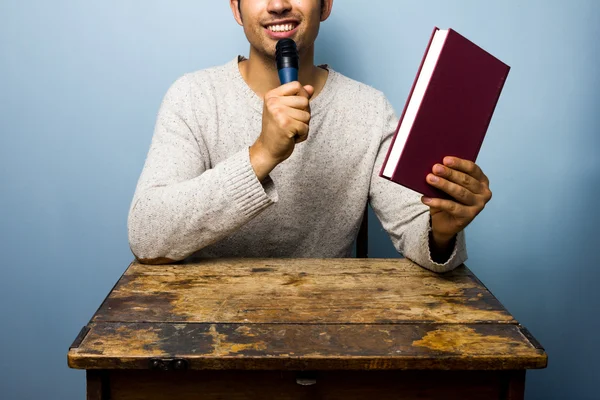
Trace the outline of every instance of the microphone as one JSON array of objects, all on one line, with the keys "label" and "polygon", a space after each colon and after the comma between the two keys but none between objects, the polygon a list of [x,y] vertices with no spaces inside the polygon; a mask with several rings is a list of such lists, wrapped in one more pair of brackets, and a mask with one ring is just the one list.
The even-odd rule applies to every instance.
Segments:
[{"label": "microphone", "polygon": [[296,43],[291,39],[286,38],[278,41],[276,45],[276,60],[279,78],[282,85],[294,81],[298,81],[299,56],[297,50]]}]

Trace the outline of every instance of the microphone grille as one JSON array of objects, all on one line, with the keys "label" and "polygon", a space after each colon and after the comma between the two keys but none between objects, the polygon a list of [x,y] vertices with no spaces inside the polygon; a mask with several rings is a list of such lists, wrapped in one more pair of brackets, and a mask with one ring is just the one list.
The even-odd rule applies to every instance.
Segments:
[{"label": "microphone grille", "polygon": [[276,47],[276,57],[278,58],[282,56],[298,58],[298,53],[297,49],[296,44],[293,39],[282,39],[277,42]]}]

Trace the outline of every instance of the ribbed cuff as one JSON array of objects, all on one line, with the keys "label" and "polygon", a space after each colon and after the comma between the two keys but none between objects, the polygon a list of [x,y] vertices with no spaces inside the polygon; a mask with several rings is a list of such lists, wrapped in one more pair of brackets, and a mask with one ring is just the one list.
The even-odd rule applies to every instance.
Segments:
[{"label": "ribbed cuff", "polygon": [[453,250],[447,261],[444,264],[433,261],[431,253],[432,253],[431,249],[430,236],[431,226],[429,222],[425,237],[423,239],[425,242],[425,246],[427,249],[427,268],[440,273],[452,270],[462,264],[467,259],[465,235],[463,231],[459,232],[456,237]]},{"label": "ribbed cuff", "polygon": [[253,218],[270,205],[278,201],[278,195],[273,181],[268,177],[261,183],[258,179],[251,165],[248,147],[229,158],[221,164],[223,175],[224,187],[224,191],[227,197],[232,200],[243,214],[249,218]]},{"label": "ribbed cuff", "polygon": [[409,239],[406,244],[407,250],[404,256],[421,266],[436,273],[441,273],[449,271],[457,267],[466,261],[467,257],[464,232],[461,232],[457,235],[452,253],[448,260],[444,263],[438,263],[433,260],[431,254],[430,241],[429,239],[431,228],[429,211],[419,216],[415,224],[413,229],[416,234]]}]

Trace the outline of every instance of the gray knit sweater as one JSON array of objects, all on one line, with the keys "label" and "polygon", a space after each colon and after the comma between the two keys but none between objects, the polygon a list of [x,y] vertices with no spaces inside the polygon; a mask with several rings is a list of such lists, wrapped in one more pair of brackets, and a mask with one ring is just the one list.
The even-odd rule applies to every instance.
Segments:
[{"label": "gray knit sweater", "polygon": [[444,265],[431,261],[428,240],[430,225],[429,209],[421,203],[419,194],[379,177],[379,171],[397,124],[393,108],[381,92],[346,77],[327,67],[329,76],[320,94],[311,101],[311,120],[308,141],[297,145],[291,157],[276,167],[262,184],[254,174],[249,158],[249,149],[261,131],[263,101],[248,87],[240,73],[237,58],[225,65],[188,74],[176,81],[167,92],[160,109],[151,146],[131,205],[128,222],[130,246],[135,255],[143,260],[164,257],[176,260],[207,257],[349,257],[359,228],[365,206],[368,200],[399,252],[424,267],[439,272],[450,270],[465,261],[466,253],[463,233],[459,234],[452,256]]}]

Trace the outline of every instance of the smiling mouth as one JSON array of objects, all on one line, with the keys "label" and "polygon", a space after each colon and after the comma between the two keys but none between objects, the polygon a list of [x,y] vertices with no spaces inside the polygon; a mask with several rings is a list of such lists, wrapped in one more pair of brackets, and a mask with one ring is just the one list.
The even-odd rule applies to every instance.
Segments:
[{"label": "smiling mouth", "polygon": [[297,23],[287,23],[285,24],[280,24],[270,25],[266,27],[269,31],[274,32],[280,32],[278,33],[285,32],[289,32],[295,29],[298,25]]}]

